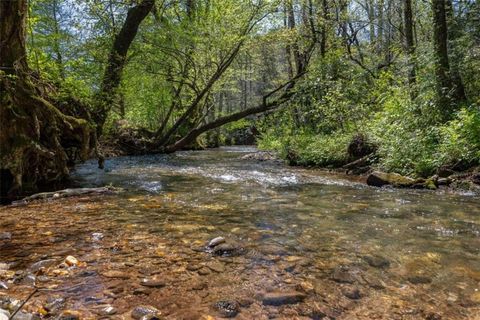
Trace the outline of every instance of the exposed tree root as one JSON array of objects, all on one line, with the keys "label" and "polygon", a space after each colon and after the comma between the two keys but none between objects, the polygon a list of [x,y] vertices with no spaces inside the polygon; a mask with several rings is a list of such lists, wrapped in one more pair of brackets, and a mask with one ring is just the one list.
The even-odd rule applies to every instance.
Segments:
[{"label": "exposed tree root", "polygon": [[63,113],[46,98],[41,96],[34,84],[32,78],[27,75],[21,77],[0,74],[0,117],[2,128],[0,135],[0,164],[2,184],[1,198],[15,199],[26,193],[36,191],[38,185],[43,185],[61,180],[69,174],[69,168],[78,160],[85,160],[95,152],[102,159],[98,151],[95,128],[88,120],[74,117]]},{"label": "exposed tree root", "polygon": [[100,164],[103,158],[98,151],[95,126],[91,124],[88,108],[82,104],[63,106],[51,99],[55,87],[40,80],[28,67],[26,46],[26,18],[28,10],[28,0],[16,0],[14,1],[0,1],[0,72],[0,201],[13,200],[24,194],[36,191],[40,185],[47,185],[53,182],[57,182],[68,175],[70,167],[78,160],[86,160],[94,151],[99,156]]}]

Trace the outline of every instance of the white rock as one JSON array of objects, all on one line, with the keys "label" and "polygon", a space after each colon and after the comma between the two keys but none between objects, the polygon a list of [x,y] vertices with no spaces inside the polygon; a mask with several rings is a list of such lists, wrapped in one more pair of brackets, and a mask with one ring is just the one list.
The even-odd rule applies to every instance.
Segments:
[{"label": "white rock", "polygon": [[0,309],[0,320],[9,320],[10,314],[7,310]]},{"label": "white rock", "polygon": [[212,248],[220,244],[225,242],[225,239],[222,237],[217,237],[213,239],[208,243],[208,247]]}]

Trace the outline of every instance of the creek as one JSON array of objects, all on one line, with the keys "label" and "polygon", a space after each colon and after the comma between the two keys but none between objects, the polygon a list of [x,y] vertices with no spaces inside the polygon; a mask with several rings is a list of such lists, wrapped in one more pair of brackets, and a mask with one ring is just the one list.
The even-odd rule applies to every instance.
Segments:
[{"label": "creek", "polygon": [[[249,147],[226,147],[203,151],[188,151],[167,155],[115,158],[108,160],[104,170],[97,170],[94,160],[78,166],[72,177],[75,186],[90,187],[110,185],[126,189],[118,194],[60,199],[0,208],[0,308],[7,309],[30,294],[35,287],[39,289],[22,310],[45,317],[92,319],[104,318],[121,319],[140,318],[141,309],[155,308],[166,319],[213,319],[227,317],[238,319],[480,319],[480,199],[474,196],[420,190],[384,189],[370,187],[342,176],[319,170],[291,167],[278,162],[249,160],[241,157],[257,150]],[[222,236],[216,243],[208,247],[209,240]],[[65,261],[71,255],[75,260]]]}]

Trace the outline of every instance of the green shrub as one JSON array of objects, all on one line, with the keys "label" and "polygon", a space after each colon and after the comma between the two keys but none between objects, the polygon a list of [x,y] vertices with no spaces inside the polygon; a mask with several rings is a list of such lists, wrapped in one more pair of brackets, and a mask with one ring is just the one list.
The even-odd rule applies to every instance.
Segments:
[{"label": "green shrub", "polygon": [[290,164],[309,166],[336,167],[346,164],[349,160],[349,156],[347,150],[350,142],[352,138],[352,134],[336,133],[329,135],[303,134],[293,135],[289,138],[283,137],[275,138],[271,135],[263,135],[258,146],[263,149],[275,150],[279,152],[281,157],[289,160]]},{"label": "green shrub", "polygon": [[468,109],[464,108],[457,113],[456,118],[440,128],[441,141],[438,149],[441,165],[452,165],[457,162],[462,161],[473,164],[480,164],[480,107],[476,106],[472,106]]}]

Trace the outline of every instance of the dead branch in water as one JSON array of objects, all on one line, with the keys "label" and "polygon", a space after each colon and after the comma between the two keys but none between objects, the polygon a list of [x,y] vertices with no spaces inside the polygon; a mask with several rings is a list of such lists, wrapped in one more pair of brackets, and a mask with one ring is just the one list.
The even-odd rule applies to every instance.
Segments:
[{"label": "dead branch in water", "polygon": [[14,201],[11,205],[20,205],[28,203],[35,200],[41,200],[53,198],[55,199],[82,195],[109,194],[121,191],[121,189],[108,186],[107,187],[91,188],[72,188],[50,192],[44,192],[35,194],[27,197],[18,201]]}]

